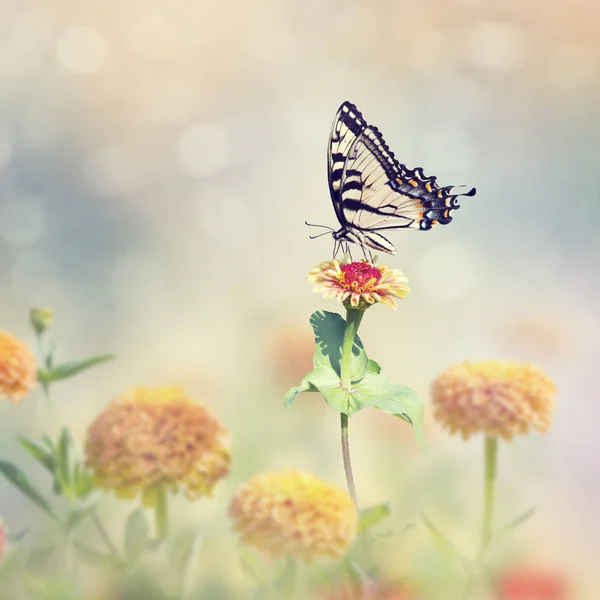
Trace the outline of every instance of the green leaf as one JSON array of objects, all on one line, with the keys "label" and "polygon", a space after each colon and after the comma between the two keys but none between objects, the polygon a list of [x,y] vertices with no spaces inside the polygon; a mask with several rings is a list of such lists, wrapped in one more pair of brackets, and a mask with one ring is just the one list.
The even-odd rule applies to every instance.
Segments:
[{"label": "green leaf", "polygon": [[276,592],[277,590],[277,597],[282,599],[287,599],[291,598],[294,592],[296,581],[297,567],[295,559],[288,555],[286,558],[283,566],[277,575],[273,585]]},{"label": "green leaf", "polygon": [[29,481],[25,474],[17,466],[5,461],[0,461],[0,473],[33,502],[55,520],[61,522],[49,502],[44,497]]},{"label": "green leaf", "polygon": [[453,543],[448,540],[437,528],[437,527],[422,514],[421,516],[427,527],[437,548],[449,561],[453,566],[458,567],[465,574],[469,573],[471,569],[471,561],[469,560],[461,554]]},{"label": "green leaf", "polygon": [[125,528],[125,534],[124,545],[125,553],[129,561],[135,562],[139,557],[144,549],[149,533],[149,527],[143,508],[138,508],[131,513],[127,520]]},{"label": "green leaf", "polygon": [[98,497],[94,498],[89,498],[85,501],[81,503],[75,508],[71,510],[68,514],[67,519],[67,524],[70,528],[74,527],[82,520],[91,514],[94,510],[98,502]]},{"label": "green leaf", "polygon": [[423,432],[423,406],[417,394],[411,389],[389,381],[387,378],[374,372],[367,372],[361,380],[352,384],[352,388],[350,392],[342,386],[339,376],[332,368],[325,366],[316,368],[304,378],[302,384],[297,388],[292,388],[286,396],[285,405],[289,409],[293,401],[299,393],[315,389],[323,395],[329,406],[339,412],[350,415],[366,407],[373,407],[403,419],[413,426],[416,438],[421,447],[426,448]]},{"label": "green leaf", "polygon": [[94,488],[93,481],[93,474],[78,462],[75,465],[73,473],[73,480],[72,487],[75,497],[82,499],[87,498]]},{"label": "green leaf", "polygon": [[84,562],[91,566],[113,567],[118,565],[119,563],[113,556],[96,550],[76,540],[72,543]]},{"label": "green leaf", "polygon": [[527,521],[535,515],[539,509],[539,507],[533,507],[528,509],[512,520],[506,525],[502,528],[507,531],[515,529]]},{"label": "green leaf", "polygon": [[417,394],[411,389],[392,382],[380,374],[381,368],[377,362],[368,359],[360,338],[356,336],[353,348],[350,370],[351,374],[351,389],[347,390],[342,386],[340,378],[340,363],[346,322],[339,314],[322,311],[317,311],[311,315],[310,321],[315,335],[316,346],[313,359],[315,369],[304,377],[300,385],[292,388],[285,394],[284,406],[290,409],[295,398],[301,393],[318,391],[322,394],[330,407],[341,413],[350,415],[366,407],[374,407],[404,420],[412,425],[418,442],[426,450],[423,432],[423,406]]},{"label": "green leaf", "polygon": [[70,486],[71,486],[70,457],[71,437],[67,428],[63,428],[59,440],[56,450],[56,478],[60,485],[60,493],[70,498],[72,496]]},{"label": "green leaf", "polygon": [[418,442],[422,448],[426,448],[423,432],[423,405],[418,395],[412,389],[390,381],[384,376],[369,371],[360,382],[355,383],[349,398],[348,415],[366,407],[373,407],[400,418],[412,425]]},{"label": "green leaf", "polygon": [[373,533],[371,535],[379,541],[392,546],[396,546],[404,543],[407,535],[416,528],[416,522],[408,522],[399,532],[389,531]]},{"label": "green leaf", "polygon": [[244,546],[240,546],[240,559],[242,568],[253,580],[256,585],[264,585],[268,580],[268,575],[260,559],[250,550]]},{"label": "green leaf", "polygon": [[346,556],[343,562],[343,566],[347,576],[353,587],[360,589],[368,588],[373,584],[373,580],[365,568],[353,560]]},{"label": "green leaf", "polygon": [[38,370],[38,378],[40,382],[46,384],[69,378],[92,367],[105,363],[115,358],[115,354],[104,354],[77,361],[63,363],[49,368]]},{"label": "green leaf", "polygon": [[25,565],[28,570],[33,571],[39,574],[45,574],[55,571],[60,561],[60,547],[53,543],[53,544],[40,547],[34,547],[30,553],[26,557]]},{"label": "green leaf", "polygon": [[18,437],[18,440],[21,446],[36,460],[47,469],[50,473],[54,474],[55,468],[55,460],[52,452],[48,451],[33,441],[23,437]]},{"label": "green leaf", "polygon": [[9,543],[14,544],[18,543],[19,542],[29,533],[29,529],[25,528],[17,532],[7,534],[6,538]]},{"label": "green leaf", "polygon": [[359,525],[358,529],[360,533],[367,530],[377,525],[388,517],[392,513],[388,504],[381,504],[374,507],[361,510],[359,516]]},{"label": "green leaf", "polygon": [[340,412],[344,412],[347,405],[347,392],[341,385],[339,377],[331,367],[321,366],[316,368],[304,377],[300,386],[290,389],[285,396],[285,407],[290,409],[293,401],[299,394],[308,391],[318,391],[325,397],[326,401]]},{"label": "green leaf", "polygon": [[[315,368],[322,367],[328,367],[334,370],[336,374],[340,376],[340,366],[343,342],[346,322],[339,314],[326,311],[316,311],[311,315],[310,322],[314,332],[316,345],[313,360]],[[361,379],[367,371],[368,365],[368,359],[359,336],[356,335],[354,342],[350,364],[350,375],[352,382]]]},{"label": "green leaf", "polygon": [[369,358],[368,363],[368,372],[379,374],[381,371],[381,366],[375,361]]},{"label": "green leaf", "polygon": [[183,565],[182,573],[181,594],[182,600],[189,598],[191,598],[198,569],[199,557],[202,546],[203,540],[202,534],[199,531],[191,540]]},{"label": "green leaf", "polygon": [[300,385],[292,388],[285,394],[284,401],[284,405],[288,410],[292,408],[292,404],[296,397],[302,393],[307,392],[317,392],[318,390],[309,382],[310,372],[302,381]]}]

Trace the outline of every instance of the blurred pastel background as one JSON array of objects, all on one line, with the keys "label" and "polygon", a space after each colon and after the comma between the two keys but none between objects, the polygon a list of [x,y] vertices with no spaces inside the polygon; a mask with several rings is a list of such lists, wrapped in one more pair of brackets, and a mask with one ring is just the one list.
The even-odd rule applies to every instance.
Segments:
[{"label": "blurred pastel background", "polygon": [[[309,369],[312,343],[308,318],[313,309],[339,309],[312,293],[304,278],[309,268],[331,256],[331,239],[309,240],[304,220],[336,226],[326,183],[325,150],[333,115],[344,99],[356,103],[368,121],[378,126],[401,162],[438,176],[441,184],[476,185],[477,196],[465,199],[452,224],[427,233],[399,232],[390,236],[399,253],[382,261],[410,277],[412,293],[395,314],[381,306],[369,312],[360,333],[366,347],[390,378],[418,390],[427,406],[430,381],[446,366],[468,359],[507,358],[538,364],[557,382],[559,397],[552,428],[545,436],[532,435],[501,447],[497,519],[504,523],[532,505],[541,507],[534,518],[511,536],[515,557],[573,580],[573,598],[599,598],[600,584],[594,580],[600,548],[600,422],[598,370],[599,304],[600,4],[592,0],[530,2],[415,0],[207,2],[201,1],[2,1],[0,10],[0,326],[34,343],[26,319],[31,306],[53,306],[59,356],[66,359],[113,350],[119,360],[58,386],[54,393],[61,418],[82,441],[88,424],[110,398],[135,385],[178,385],[209,405],[231,431],[234,470],[212,500],[192,505],[176,500],[179,522],[207,528],[207,564],[226,565],[233,598],[247,583],[237,563],[237,543],[225,512],[234,486],[253,472],[291,467],[314,472],[323,479],[344,486],[337,418],[318,397],[301,396],[290,413],[283,408],[283,393]],[[424,510],[471,554],[480,516],[481,443],[477,438],[466,444],[439,431],[428,413],[426,427],[431,456],[421,453],[406,423],[366,410],[350,420],[359,501],[365,505],[389,501],[394,512],[388,528],[398,531]],[[0,405],[0,453],[28,469],[13,436],[41,429],[36,396],[17,406]],[[426,571],[435,552],[420,526],[392,550],[400,575]],[[36,510],[0,481],[0,514],[15,530],[38,518]],[[104,508],[118,532],[125,508],[110,498]]]}]

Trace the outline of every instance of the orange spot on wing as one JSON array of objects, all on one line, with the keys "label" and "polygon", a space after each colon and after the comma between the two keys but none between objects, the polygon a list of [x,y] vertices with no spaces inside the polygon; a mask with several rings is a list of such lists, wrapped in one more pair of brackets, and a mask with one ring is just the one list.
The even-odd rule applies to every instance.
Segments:
[{"label": "orange spot on wing", "polygon": [[411,180],[407,182],[412,186],[416,188],[417,186],[418,188],[418,182],[415,181],[415,180]]},{"label": "orange spot on wing", "polygon": [[404,182],[400,179],[398,179],[396,180],[398,184],[402,185],[403,183]]},{"label": "orange spot on wing", "polygon": [[425,186],[425,187],[427,191],[428,192],[432,192],[432,188],[430,184],[428,182]]}]

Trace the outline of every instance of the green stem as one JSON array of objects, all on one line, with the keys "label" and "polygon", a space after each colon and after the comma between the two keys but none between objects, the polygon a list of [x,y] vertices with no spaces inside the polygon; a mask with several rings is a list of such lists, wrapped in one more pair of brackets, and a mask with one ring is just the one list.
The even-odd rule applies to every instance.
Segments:
[{"label": "green stem", "polygon": [[156,492],[156,503],[155,507],[156,527],[156,534],[158,539],[166,539],[168,536],[169,527],[168,522],[168,504],[167,489],[162,485],[158,485]]},{"label": "green stem", "polygon": [[497,468],[497,438],[493,436],[486,436],[484,443],[485,464],[484,479],[484,499],[483,518],[481,538],[480,555],[484,554],[491,540],[492,534],[492,526],[494,506],[495,487]]},{"label": "green stem", "polygon": [[343,387],[350,390],[351,384],[351,375],[350,368],[351,364],[352,350],[357,332],[364,314],[364,310],[348,309],[346,317],[346,323],[344,335],[340,365],[340,374]]},{"label": "green stem", "polygon": [[357,497],[351,462],[349,443],[348,422],[348,415],[344,413],[341,413],[341,442],[344,468],[347,484],[349,494],[355,505],[358,507]]},{"label": "green stem", "polygon": [[[342,386],[348,390],[351,390],[351,362],[353,346],[357,332],[363,317],[364,311],[352,309],[348,309],[347,312],[345,329],[340,364],[340,374]],[[341,442],[344,467],[348,490],[350,496],[357,507],[358,505],[354,480],[351,462],[349,442],[348,416],[346,413],[341,413]]]},{"label": "green stem", "polygon": [[462,596],[462,600],[468,600],[471,596],[478,576],[480,576],[484,555],[492,539],[492,527],[494,507],[496,474],[497,474],[497,455],[498,451],[497,442],[497,438],[493,436],[486,436],[484,440],[484,486],[483,511],[481,535],[479,554],[467,579],[465,587]]},{"label": "green stem", "polygon": [[102,522],[98,516],[95,509],[91,511],[91,517],[94,524],[98,531],[100,536],[107,547],[111,553],[118,558],[119,552],[116,546],[112,541]]}]

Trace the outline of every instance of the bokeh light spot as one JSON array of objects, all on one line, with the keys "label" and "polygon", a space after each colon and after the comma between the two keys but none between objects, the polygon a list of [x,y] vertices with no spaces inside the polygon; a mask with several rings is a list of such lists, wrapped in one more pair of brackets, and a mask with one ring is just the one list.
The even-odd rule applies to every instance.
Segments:
[{"label": "bokeh light spot", "polygon": [[0,201],[0,239],[7,244],[18,247],[31,245],[38,241],[44,233],[46,221],[44,210],[40,202],[36,198],[20,196],[4,198]]},{"label": "bokeh light spot", "polygon": [[13,142],[10,136],[4,131],[0,130],[0,171],[10,162],[13,152]]},{"label": "bokeh light spot", "polygon": [[98,194],[109,197],[122,195],[133,190],[140,183],[137,171],[128,152],[119,145],[111,145],[100,148],[90,155],[85,164],[84,169],[86,177],[92,184]]},{"label": "bokeh light spot", "polygon": [[89,26],[78,25],[65,29],[58,39],[57,46],[57,57],[59,62],[65,69],[77,73],[93,73],[99,71],[104,65],[107,52],[107,46],[105,38],[100,32]]},{"label": "bokeh light spot", "polygon": [[[197,204],[197,217],[204,234],[215,244],[224,249],[234,247],[238,248],[245,247],[256,235],[259,228],[259,224],[255,213],[251,210],[249,201],[235,190],[226,187],[212,186],[198,191],[196,196]],[[223,227],[227,227],[228,236],[223,236]]]},{"label": "bokeh light spot", "polygon": [[165,288],[165,277],[164,264],[159,255],[155,253],[140,251],[136,250],[122,254],[117,260],[112,270],[112,287],[115,297],[121,308],[142,310],[142,307],[148,305],[149,299],[152,299],[152,306],[161,299]]},{"label": "bokeh light spot", "polygon": [[450,241],[434,245],[421,259],[421,287],[425,295],[432,301],[442,303],[459,299],[469,293],[480,278],[481,268],[479,261],[476,257],[476,253],[470,245],[455,241]]},{"label": "bokeh light spot", "polygon": [[145,15],[131,25],[129,33],[129,42],[132,48],[140,55],[150,58],[161,58],[169,55],[172,47],[173,37],[173,32],[171,24],[163,17],[159,15]]},{"label": "bokeh light spot", "polygon": [[229,158],[229,146],[226,134],[222,127],[212,123],[200,123],[186,129],[179,140],[178,149],[178,156],[180,164],[185,173],[193,177],[206,177],[216,174],[226,166]]},{"label": "bokeh light spot", "polygon": [[572,90],[593,83],[597,75],[598,65],[594,55],[588,48],[574,44],[565,44],[556,49],[550,56],[548,60],[547,67],[548,79],[555,87],[567,90]]},{"label": "bokeh light spot", "polygon": [[498,21],[481,21],[472,25],[465,35],[465,44],[466,58],[470,64],[479,68],[504,72],[511,72],[523,67],[528,49],[528,41],[524,28],[516,24]]}]

